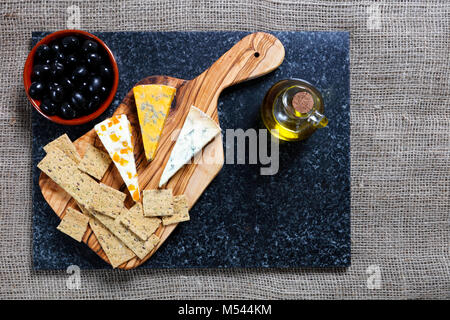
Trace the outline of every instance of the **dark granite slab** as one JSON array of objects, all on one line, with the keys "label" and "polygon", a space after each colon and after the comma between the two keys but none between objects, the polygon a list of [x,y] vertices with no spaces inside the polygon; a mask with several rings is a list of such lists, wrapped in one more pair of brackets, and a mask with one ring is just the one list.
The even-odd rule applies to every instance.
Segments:
[{"label": "dark granite slab", "polygon": [[[178,226],[166,242],[142,268],[277,267],[344,267],[350,265],[350,117],[349,94],[349,34],[345,32],[274,32],[286,48],[285,61],[274,73],[227,89],[219,98],[219,115],[222,128],[262,128],[258,110],[266,91],[277,81],[291,77],[304,79],[316,86],[323,94],[327,116],[330,120],[328,127],[318,131],[305,142],[280,144],[280,167],[277,175],[265,176],[259,175],[260,165],[225,165],[191,211],[191,221]],[[55,229],[59,220],[43,198],[38,185],[39,170],[35,166],[44,156],[43,146],[66,131],[73,141],[90,129],[98,122],[111,115],[127,92],[143,77],[161,74],[186,79],[192,79],[206,69],[247,32],[222,32],[128,33],[96,33],[111,48],[117,59],[120,75],[119,87],[115,99],[110,107],[98,120],[78,127],[64,127],[48,121],[32,110],[33,150],[33,260],[35,269],[64,269],[73,263],[84,269],[109,268],[100,258],[83,243],[78,243]],[[46,33],[33,33],[33,44],[42,38]]]}]

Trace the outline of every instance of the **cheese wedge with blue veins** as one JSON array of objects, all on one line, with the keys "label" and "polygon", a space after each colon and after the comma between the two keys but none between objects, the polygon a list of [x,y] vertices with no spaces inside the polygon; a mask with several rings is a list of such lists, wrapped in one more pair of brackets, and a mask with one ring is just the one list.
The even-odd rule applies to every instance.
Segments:
[{"label": "cheese wedge with blue veins", "polygon": [[160,180],[159,187],[164,186],[175,173],[187,163],[212,140],[221,132],[219,125],[205,113],[192,105],[177,139],[167,164],[163,172]]},{"label": "cheese wedge with blue veins", "polygon": [[148,161],[153,160],[158,146],[159,139],[167,117],[169,113],[171,104],[175,95],[176,89],[172,87],[164,85],[140,85],[133,88],[134,95],[141,131],[142,138],[146,157]]},{"label": "cheese wedge with blue veins", "polygon": [[130,123],[125,115],[123,114],[111,117],[97,124],[94,128],[108,153],[116,166],[134,201],[139,201],[140,197],[140,191],[138,183],[138,177],[135,163],[133,146],[131,138],[132,135]]}]

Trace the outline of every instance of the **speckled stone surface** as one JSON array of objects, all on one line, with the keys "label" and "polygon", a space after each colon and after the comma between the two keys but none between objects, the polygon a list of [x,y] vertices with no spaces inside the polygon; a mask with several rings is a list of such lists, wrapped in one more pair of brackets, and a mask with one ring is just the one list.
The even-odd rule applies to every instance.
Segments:
[{"label": "speckled stone surface", "polygon": [[[222,129],[251,128],[262,128],[259,109],[265,93],[277,81],[288,78],[306,79],[320,90],[324,98],[326,114],[330,121],[328,127],[319,130],[304,142],[280,144],[279,172],[272,176],[260,176],[261,165],[226,164],[190,212],[191,221],[179,225],[162,247],[140,268],[277,267],[344,267],[350,265],[350,121],[349,88],[349,34],[345,32],[274,32],[286,48],[285,60],[277,70],[266,76],[226,89],[220,97],[218,103],[220,122]],[[117,59],[120,79],[116,97],[109,109],[99,118],[90,123],[76,127],[61,126],[48,121],[32,110],[33,150],[33,259],[35,269],[64,269],[73,264],[83,269],[111,268],[83,243],[78,243],[56,229],[59,220],[43,198],[38,185],[39,170],[35,166],[44,156],[42,146],[65,132],[74,140],[92,128],[94,124],[111,115],[127,92],[141,79],[147,76],[161,74],[186,79],[194,78],[212,64],[229,48],[247,33],[242,32],[154,33],[96,33],[110,47]],[[32,43],[36,43],[46,33],[33,33]]]}]

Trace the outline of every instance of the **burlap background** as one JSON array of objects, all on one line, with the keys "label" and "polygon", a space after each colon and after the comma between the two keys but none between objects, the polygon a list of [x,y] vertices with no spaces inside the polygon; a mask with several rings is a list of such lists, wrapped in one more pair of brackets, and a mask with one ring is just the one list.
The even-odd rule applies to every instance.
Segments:
[{"label": "burlap background", "polygon": [[[450,162],[450,66],[450,4],[448,0],[407,2],[389,1],[286,1],[282,0],[218,1],[68,1],[2,1],[0,5],[0,99],[1,187],[0,208],[0,298],[7,298],[242,298],[449,298],[450,285],[449,262]],[[81,9],[81,29],[96,31],[137,30],[171,31],[204,30],[347,30],[351,32],[352,245],[352,266],[346,270],[312,270],[304,269],[282,270],[138,270],[130,272],[112,271],[84,271],[81,275],[81,290],[69,290],[66,286],[66,272],[36,272],[32,270],[31,251],[31,145],[30,108],[23,91],[21,73],[29,48],[29,39],[33,30],[49,31],[66,28],[67,8],[75,4]],[[381,271],[381,288],[372,290],[367,285],[372,264]]]}]

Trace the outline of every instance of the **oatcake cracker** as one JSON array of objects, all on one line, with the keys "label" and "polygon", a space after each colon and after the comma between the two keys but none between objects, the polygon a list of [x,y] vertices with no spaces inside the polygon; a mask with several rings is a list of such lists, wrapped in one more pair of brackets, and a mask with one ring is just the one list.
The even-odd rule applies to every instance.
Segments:
[{"label": "oatcake cracker", "polygon": [[90,210],[94,210],[100,213],[114,218],[121,214],[125,208],[122,200],[126,195],[119,196],[119,191],[109,187],[101,186],[92,178],[78,169],[76,164],[63,152],[56,148],[50,149],[48,154],[44,158],[37,166],[76,200],[75,201]]},{"label": "oatcake cracker", "polygon": [[136,203],[132,208],[125,212],[116,219],[125,226],[135,234],[141,239],[145,241],[157,230],[161,223],[161,219],[154,217],[145,217],[143,214],[143,208],[140,203]]},{"label": "oatcake cracker", "polygon": [[64,152],[57,148],[49,148],[46,156],[38,163],[37,167],[46,174],[56,183],[61,186],[66,180],[70,176],[74,174],[77,170],[77,164],[64,153]]},{"label": "oatcake cracker", "polygon": [[143,190],[143,203],[144,215],[148,217],[149,216],[168,216],[173,214],[173,198],[171,189],[157,189],[153,190]]},{"label": "oatcake cracker", "polygon": [[123,201],[119,198],[117,190],[107,187],[102,187],[92,178],[88,175],[80,171],[75,163],[63,152],[56,148],[50,149],[48,154],[44,158],[38,165],[38,167],[75,199],[75,201],[90,210],[94,210],[100,213],[114,218],[121,214],[124,207]]},{"label": "oatcake cracker", "polygon": [[43,149],[48,153],[50,149],[56,148],[62,151],[77,164],[81,161],[81,159],[75,147],[70,139],[67,135],[68,134],[64,134],[47,144]]},{"label": "oatcake cracker", "polygon": [[78,168],[82,171],[90,175],[100,181],[107,170],[109,166],[112,161],[108,154],[89,144],[86,149],[84,156],[81,160],[82,161],[78,164]]},{"label": "oatcake cracker", "polygon": [[102,214],[115,218],[122,214],[126,209],[124,205],[124,201],[127,195],[118,190],[104,184],[100,183],[101,184],[96,184],[96,188],[95,197],[92,199],[87,207],[91,211],[95,211]]},{"label": "oatcake cracker", "polygon": [[70,195],[79,203],[86,205],[92,197],[92,190],[95,190],[97,184],[94,179],[93,179],[86,174],[79,171],[75,162],[67,156],[64,152],[57,148],[50,148],[47,154],[37,166],[42,171]]},{"label": "oatcake cracker", "polygon": [[145,258],[153,249],[159,241],[159,237],[155,235],[151,235],[149,239],[145,241],[142,240],[124,226],[118,221],[110,217],[97,213],[93,211],[92,214],[99,221],[111,232],[120,240],[130,249],[141,259]]},{"label": "oatcake cracker", "polygon": [[87,207],[88,210],[97,212],[98,213],[115,218],[122,214],[126,209],[123,200],[118,197],[114,193],[106,191],[99,186],[98,186],[100,190],[99,194],[92,199],[91,199],[90,203]]},{"label": "oatcake cracker", "polygon": [[64,233],[68,235],[79,242],[81,242],[83,236],[87,228],[87,223],[88,225],[89,218],[84,215],[78,211],[72,208],[68,208],[63,218],[60,223],[57,227],[57,229]]},{"label": "oatcake cracker", "polygon": [[92,216],[90,212],[82,205],[79,203],[77,203],[77,204],[81,211],[81,213],[89,218],[93,217]]},{"label": "oatcake cracker", "polygon": [[107,192],[121,200],[122,202],[125,201],[126,195],[126,194],[116,189],[112,188],[112,187],[102,183],[99,184],[102,189]]},{"label": "oatcake cracker", "polygon": [[115,268],[125,262],[137,256],[116,237],[97,220],[91,217],[89,220],[89,224],[99,243],[109,260],[113,268]]},{"label": "oatcake cracker", "polygon": [[162,217],[162,222],[164,226],[171,224],[187,221],[191,220],[190,219],[187,201],[186,197],[183,195],[178,195],[180,196],[175,196],[173,200],[173,209],[174,213],[172,216],[168,216]]},{"label": "oatcake cracker", "polygon": [[76,202],[88,207],[90,206],[93,199],[97,199],[100,193],[100,189],[97,182],[92,178],[88,175],[78,170],[70,177],[63,183],[63,187],[76,201]]}]

